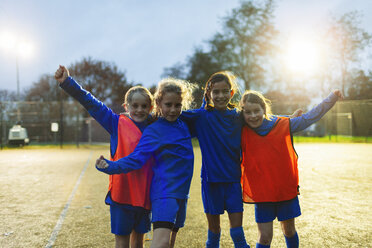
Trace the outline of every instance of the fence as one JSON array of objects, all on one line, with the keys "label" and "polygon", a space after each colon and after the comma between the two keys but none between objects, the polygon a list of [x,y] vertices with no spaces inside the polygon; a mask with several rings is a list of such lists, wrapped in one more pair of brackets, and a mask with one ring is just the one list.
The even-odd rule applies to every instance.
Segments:
[{"label": "fence", "polygon": [[[337,102],[333,108],[318,122],[307,129],[297,134],[303,136],[319,136],[332,135],[353,136],[372,137],[372,99],[370,100],[346,100]],[[273,103],[273,113],[290,114],[298,108],[303,108],[302,104],[286,102],[288,103]],[[309,106],[307,110],[311,109]]]},{"label": "fence", "polygon": [[[27,130],[30,143],[37,144],[55,144],[74,143],[78,146],[81,142],[109,142],[109,135],[87,112],[79,103],[71,101],[65,102],[60,102],[55,101],[51,102],[0,102],[0,124],[1,128],[0,135],[1,146],[7,144],[9,131],[12,126],[19,122]],[[58,126],[58,131],[53,133],[52,126]]]},{"label": "fence", "polygon": [[[70,101],[60,102],[55,101],[51,102],[0,102],[0,137],[1,147],[7,144],[8,140],[8,134],[11,127],[20,121],[23,127],[27,129],[28,134],[31,144],[59,144],[70,143],[78,145],[83,142],[109,142],[109,135],[87,112],[80,104],[75,101]],[[312,136],[338,135],[353,136],[361,136],[368,137],[372,136],[372,100],[338,101],[335,106],[315,125],[297,135]],[[297,103],[273,103],[273,113],[290,114],[296,109],[303,106]],[[53,123],[58,123],[58,132],[53,132],[51,127]]]}]

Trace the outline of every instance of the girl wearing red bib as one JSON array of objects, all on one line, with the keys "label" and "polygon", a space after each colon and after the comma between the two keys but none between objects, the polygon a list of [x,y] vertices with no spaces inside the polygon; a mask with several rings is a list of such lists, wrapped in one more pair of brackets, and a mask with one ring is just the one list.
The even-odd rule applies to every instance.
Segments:
[{"label": "girl wearing red bib", "polygon": [[[89,92],[84,89],[70,76],[68,71],[64,66],[60,66],[55,75],[56,80],[60,83],[60,87],[67,93],[77,100],[89,113],[110,135],[110,160],[115,161],[130,154],[134,149],[138,143],[146,126],[149,125],[152,119],[149,114],[152,107],[153,98],[150,92],[146,88],[139,86],[132,87],[126,92],[124,106],[129,116],[121,115],[115,113],[103,103],[97,99]],[[150,188],[153,174],[152,169],[152,162],[150,161],[139,170],[124,174],[110,175],[109,180],[109,187],[105,203],[110,206],[111,226],[111,231],[115,236],[115,247],[122,248],[139,248],[143,247],[143,242],[144,234],[149,231],[151,226],[150,219]]]},{"label": "girl wearing red bib", "polygon": [[290,119],[286,117],[275,116],[271,114],[270,103],[263,95],[255,91],[249,91],[245,92],[240,103],[244,120],[246,125],[242,128],[242,161],[241,165],[242,173],[241,181],[243,193],[243,201],[246,203],[255,203],[255,216],[258,227],[259,239],[255,248],[270,247],[273,234],[273,221],[276,217],[280,222],[284,236],[286,241],[287,247],[299,247],[299,241],[295,226],[295,218],[301,214],[298,198],[299,190],[299,184],[297,162],[297,154],[293,146],[293,141],[292,134],[299,131],[303,130],[320,119],[335,103],[339,99],[344,98],[339,90],[335,90],[317,106],[307,113],[301,116]]}]

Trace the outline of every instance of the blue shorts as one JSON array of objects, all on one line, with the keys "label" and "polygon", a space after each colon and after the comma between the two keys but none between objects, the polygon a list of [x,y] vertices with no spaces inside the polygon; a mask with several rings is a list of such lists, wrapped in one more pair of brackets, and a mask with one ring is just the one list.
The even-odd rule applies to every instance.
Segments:
[{"label": "blue shorts", "polygon": [[207,182],[204,180],[202,180],[202,197],[204,208],[204,212],[210,214],[214,215],[218,215],[223,214],[225,210],[229,213],[238,213],[243,212],[242,190],[240,182],[238,183],[221,183]]},{"label": "blue shorts", "polygon": [[111,223],[111,233],[118,235],[129,235],[134,229],[138,233],[146,233],[151,230],[150,211],[139,207],[123,206],[116,204],[112,204],[114,205],[110,205]]},{"label": "blue shorts", "polygon": [[164,198],[159,198],[161,199],[156,199],[152,201],[152,223],[159,222],[166,222],[171,223],[171,226],[166,226],[171,229],[176,228],[180,228],[184,226],[185,221],[186,217],[187,199]]},{"label": "blue shorts", "polygon": [[279,221],[282,221],[290,219],[297,217],[301,215],[301,212],[298,197],[295,198],[291,200],[279,202],[269,203],[256,203],[255,206],[255,218],[257,223],[260,223],[271,222],[276,219],[277,217]]}]

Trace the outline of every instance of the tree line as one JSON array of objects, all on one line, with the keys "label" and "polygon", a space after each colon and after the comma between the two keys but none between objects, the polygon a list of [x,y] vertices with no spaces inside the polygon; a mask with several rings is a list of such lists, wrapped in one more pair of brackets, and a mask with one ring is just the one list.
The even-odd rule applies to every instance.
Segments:
[{"label": "tree line", "polygon": [[[229,70],[235,73],[238,78],[242,88],[259,90],[264,92],[266,96],[275,102],[288,101],[294,102],[309,103],[312,96],[306,88],[296,80],[289,80],[280,73],[279,51],[281,47],[280,39],[281,35],[274,25],[274,11],[276,7],[274,0],[267,0],[263,1],[241,1],[240,5],[222,18],[222,28],[203,44],[194,48],[192,52],[184,61],[178,62],[163,70],[162,77],[175,77],[187,80],[198,85],[198,89],[195,93],[196,101],[200,106],[204,84],[212,73],[223,70]],[[343,15],[330,17],[330,21],[321,38],[322,42],[329,44],[334,48],[327,59],[322,71],[305,80],[312,82],[317,82],[319,90],[323,95],[336,87],[342,89],[347,99],[372,99],[372,71],[360,69],[360,56],[371,44],[372,36],[360,27],[361,14],[357,12],[350,12]],[[128,81],[125,72],[119,69],[114,63],[95,59],[89,57],[72,64],[68,67],[75,79],[86,89],[116,111],[120,112],[125,92],[136,83]],[[47,74],[43,76],[29,88],[24,91],[23,100],[44,102],[55,101],[60,99],[67,100],[68,96],[58,89],[58,85],[52,75]],[[0,90],[0,101],[10,101],[15,100],[15,94],[4,90]]]}]

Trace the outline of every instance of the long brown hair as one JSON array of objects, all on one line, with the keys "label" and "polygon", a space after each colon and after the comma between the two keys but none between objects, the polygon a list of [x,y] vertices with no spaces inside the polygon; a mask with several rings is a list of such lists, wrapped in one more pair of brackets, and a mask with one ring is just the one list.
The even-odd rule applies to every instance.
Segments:
[{"label": "long brown hair", "polygon": [[[205,85],[204,96],[204,97],[206,101],[205,109],[209,110],[214,108],[213,102],[212,101],[209,96],[212,90],[214,84],[222,81],[227,83],[234,94],[238,92],[238,89],[236,79],[232,72],[226,71],[222,71],[214,73],[210,76]],[[227,103],[227,108],[229,109],[233,109],[238,105],[236,104],[231,102],[231,98],[228,104]]]}]

